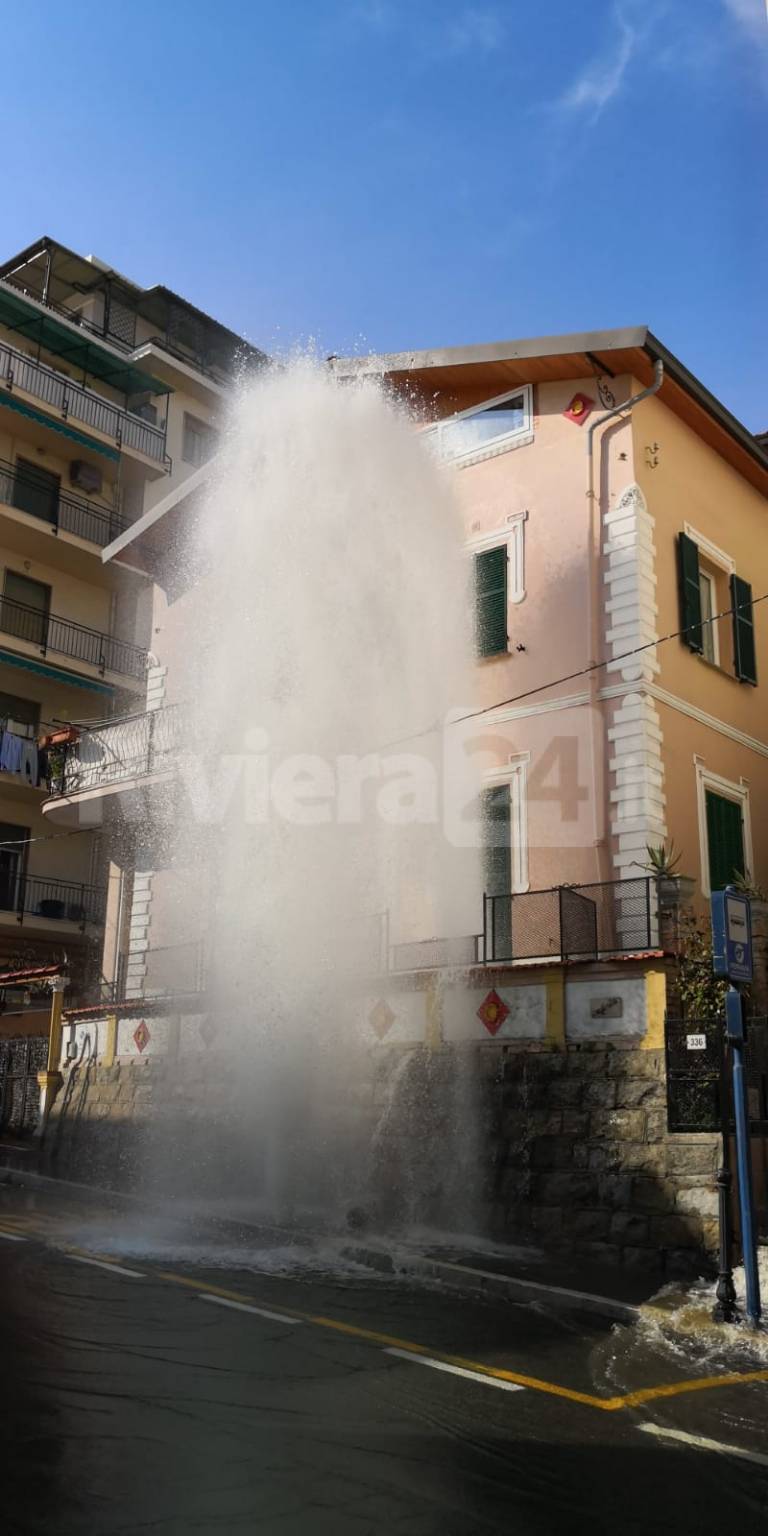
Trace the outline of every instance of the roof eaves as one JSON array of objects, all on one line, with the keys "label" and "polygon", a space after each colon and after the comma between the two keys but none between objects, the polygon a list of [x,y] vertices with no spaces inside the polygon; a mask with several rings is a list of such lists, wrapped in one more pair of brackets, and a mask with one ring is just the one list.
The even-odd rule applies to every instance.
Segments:
[{"label": "roof eaves", "polygon": [[664,371],[701,405],[764,469],[768,472],[768,453],[756,436],[725,407],[720,400],[709,391],[694,374],[652,334],[648,331],[644,349],[652,361],[661,360],[664,366]]},{"label": "roof eaves", "polygon": [[420,371],[431,369],[581,353],[614,351],[645,346],[649,332],[646,326],[602,331],[517,339],[482,344],[390,354],[372,354],[358,358],[330,358],[329,363],[333,370],[341,373],[362,372],[392,373]]}]

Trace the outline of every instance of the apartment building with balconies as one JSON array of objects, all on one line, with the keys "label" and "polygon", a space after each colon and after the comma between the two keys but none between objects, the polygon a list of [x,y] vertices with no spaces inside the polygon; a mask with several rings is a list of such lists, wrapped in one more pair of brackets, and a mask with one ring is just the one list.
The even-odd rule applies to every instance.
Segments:
[{"label": "apartment building with balconies", "polygon": [[[153,651],[157,590],[152,573],[137,560],[104,564],[100,552],[203,464],[214,450],[221,403],[237,371],[262,364],[263,355],[164,286],[142,287],[94,257],[80,255],[46,236],[0,264],[0,730],[0,955],[5,970],[65,956],[80,985],[100,978],[106,939],[126,905],[126,891],[113,875],[113,827],[100,811],[73,820],[57,797],[64,754],[74,740],[86,745],[109,720],[141,713],[164,677]],[[41,809],[54,798],[53,815]]]},{"label": "apartment building with balconies", "polygon": [[[738,873],[768,882],[768,842],[759,808],[768,789],[768,738],[760,698],[768,663],[764,594],[768,590],[763,531],[768,464],[763,446],[643,327],[624,330],[352,361],[334,360],[333,368],[346,374],[370,371],[420,406],[421,428],[454,470],[476,589],[477,619],[474,732],[495,758],[484,767],[486,901],[468,948],[429,948],[423,954],[464,961],[482,946],[485,959],[501,961],[654,951],[661,942],[657,886],[648,869],[648,846],[675,843],[702,910],[711,888]],[[119,798],[127,809],[168,793],[183,727],[172,662],[175,593],[161,599],[170,672],[150,696],[155,709],[109,726],[100,738],[100,761],[75,747],[68,760],[64,789],[73,815],[91,799]],[[180,531],[206,480],[206,468],[169,491],[105,550],[106,561],[141,561],[165,584]],[[147,995],[155,952],[182,941],[169,918],[175,903],[147,848],[132,942],[131,995]],[[419,959],[411,941],[399,955]]]}]

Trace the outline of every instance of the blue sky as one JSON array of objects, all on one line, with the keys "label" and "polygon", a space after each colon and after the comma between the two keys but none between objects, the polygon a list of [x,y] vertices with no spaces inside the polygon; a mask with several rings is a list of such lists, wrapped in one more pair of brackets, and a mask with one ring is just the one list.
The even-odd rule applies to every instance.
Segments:
[{"label": "blue sky", "polygon": [[38,2],[4,14],[6,158],[1,250],[8,255],[44,232],[99,255],[141,282],[163,281],[268,350],[314,339],[321,351],[397,350],[645,322],[752,429],[766,428],[766,135],[768,99],[768,31],[764,0],[377,0],[135,0],[130,4]]}]

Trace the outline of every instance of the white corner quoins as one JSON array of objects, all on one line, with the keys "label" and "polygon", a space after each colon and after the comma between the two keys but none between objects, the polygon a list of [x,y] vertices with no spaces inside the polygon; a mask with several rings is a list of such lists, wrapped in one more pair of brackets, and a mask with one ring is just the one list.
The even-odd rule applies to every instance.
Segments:
[{"label": "white corner quoins", "polygon": [[[605,670],[616,677],[618,698],[609,728],[611,788],[611,831],[615,839],[613,859],[618,879],[638,877],[647,845],[664,841],[667,832],[661,726],[654,699],[646,690],[660,669],[653,641],[657,640],[657,618],[654,523],[641,488],[635,482],[622,493],[615,506],[604,514],[605,643],[609,659]],[[649,646],[634,656],[624,655],[643,646]]]}]

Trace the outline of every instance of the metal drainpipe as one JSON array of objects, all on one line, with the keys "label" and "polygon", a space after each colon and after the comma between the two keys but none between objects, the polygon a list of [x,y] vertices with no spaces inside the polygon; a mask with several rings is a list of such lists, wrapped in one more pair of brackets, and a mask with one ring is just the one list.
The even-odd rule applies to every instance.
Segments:
[{"label": "metal drainpipe", "polygon": [[[664,367],[661,358],[654,362],[654,378],[651,385],[599,417],[587,427],[587,492],[589,525],[588,532],[589,573],[587,606],[587,655],[592,666],[599,660],[600,638],[599,613],[600,606],[601,538],[600,498],[594,488],[594,436],[596,431],[611,419],[630,413],[636,405],[659,391],[664,380]],[[597,742],[599,678],[596,670],[589,673],[590,711],[591,715],[590,746],[592,761],[592,782],[597,810],[597,765],[602,752],[602,738]],[[596,837],[597,861],[596,879],[602,879],[599,848],[606,838]]]}]

